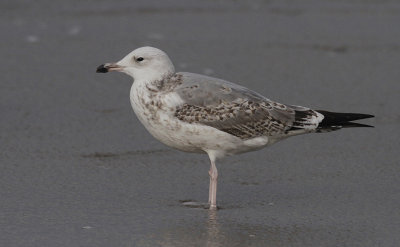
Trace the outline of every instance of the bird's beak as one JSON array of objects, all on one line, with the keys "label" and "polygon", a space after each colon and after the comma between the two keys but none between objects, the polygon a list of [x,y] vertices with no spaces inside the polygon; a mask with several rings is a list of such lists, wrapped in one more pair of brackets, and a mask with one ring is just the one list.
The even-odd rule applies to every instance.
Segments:
[{"label": "bird's beak", "polygon": [[119,65],[116,63],[106,63],[97,67],[96,72],[97,73],[105,73],[113,71],[122,71],[124,68],[124,66]]}]

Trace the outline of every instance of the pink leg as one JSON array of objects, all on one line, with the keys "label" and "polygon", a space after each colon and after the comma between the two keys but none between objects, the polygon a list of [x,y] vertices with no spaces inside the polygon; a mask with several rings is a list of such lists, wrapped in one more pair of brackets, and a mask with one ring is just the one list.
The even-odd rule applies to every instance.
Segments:
[{"label": "pink leg", "polygon": [[209,199],[210,209],[217,209],[216,201],[217,185],[218,172],[216,167],[215,164],[215,160],[211,158],[210,157],[211,163],[211,164],[209,172],[210,180],[209,195]]}]

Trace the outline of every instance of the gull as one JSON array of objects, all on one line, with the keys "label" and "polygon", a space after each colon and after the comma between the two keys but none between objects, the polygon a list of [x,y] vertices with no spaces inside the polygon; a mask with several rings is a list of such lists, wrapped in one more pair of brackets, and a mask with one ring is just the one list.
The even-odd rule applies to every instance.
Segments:
[{"label": "gull", "polygon": [[170,147],[186,152],[207,153],[211,162],[209,173],[210,180],[208,205],[210,209],[217,209],[216,201],[218,172],[216,165],[216,160],[228,155],[232,155],[261,149],[289,137],[302,134],[328,132],[350,127],[374,127],[351,121],[374,117],[373,115],[356,113],[340,113],[321,110],[313,110],[307,107],[284,104],[272,101],[258,93],[237,84],[220,79],[198,74],[185,72],[176,72],[173,64],[167,54],[159,49],[151,47],[141,47],[133,51],[116,63],[106,63],[99,66],[95,72],[102,73],[113,71],[122,72],[132,77],[134,81],[130,91],[130,102],[135,113],[142,124],[156,139]]}]

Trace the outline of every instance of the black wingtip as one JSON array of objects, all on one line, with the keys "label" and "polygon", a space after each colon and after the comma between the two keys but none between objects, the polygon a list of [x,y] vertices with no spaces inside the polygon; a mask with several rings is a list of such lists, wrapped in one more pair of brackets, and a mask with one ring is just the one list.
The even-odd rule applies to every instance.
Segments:
[{"label": "black wingtip", "polygon": [[362,116],[363,117],[359,119],[362,119],[373,118],[376,116],[369,114],[358,114]]},{"label": "black wingtip", "polygon": [[351,122],[345,122],[347,123],[342,123],[342,127],[345,128],[358,127],[362,127],[373,128],[375,127],[370,125],[357,123]]},{"label": "black wingtip", "polygon": [[324,117],[322,124],[331,125],[329,124],[333,125],[336,123],[340,123],[358,120],[370,118],[376,117],[375,116],[370,114],[354,113],[341,113],[325,111],[321,110],[317,110],[317,112],[321,113]]},{"label": "black wingtip", "polygon": [[346,128],[353,127],[368,127],[373,128],[373,126],[364,124],[357,123],[351,122],[353,121],[375,117],[376,116],[370,114],[352,113],[343,113],[331,112],[320,110],[316,111],[320,113],[325,117],[319,125],[319,128],[324,129],[328,129],[334,127]]},{"label": "black wingtip", "polygon": [[108,67],[107,69],[103,63],[102,65],[98,66],[96,70],[96,73],[107,73],[108,71]]}]

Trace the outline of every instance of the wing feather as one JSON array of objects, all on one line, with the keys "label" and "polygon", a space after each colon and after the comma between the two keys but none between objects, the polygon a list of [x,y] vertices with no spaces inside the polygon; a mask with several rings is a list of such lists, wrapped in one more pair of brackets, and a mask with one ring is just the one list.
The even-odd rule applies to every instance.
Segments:
[{"label": "wing feather", "polygon": [[246,88],[226,81],[201,75],[189,73],[178,73],[181,77],[181,83],[173,90],[183,99],[184,103],[176,108],[175,116],[182,121],[193,123],[197,123],[213,127],[243,139],[248,139],[260,136],[267,136],[283,134],[290,129],[295,121],[295,110],[289,106],[274,102],[257,93]]}]

